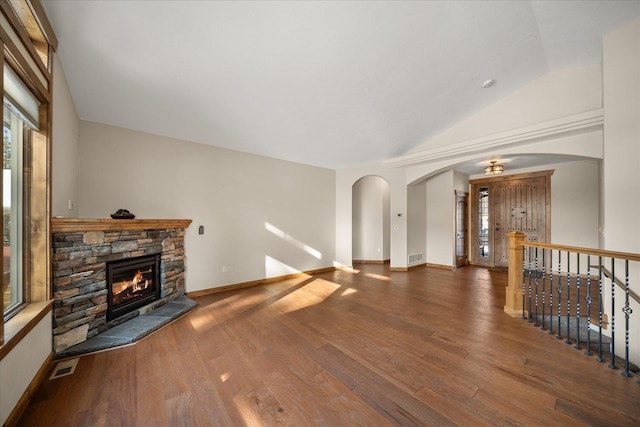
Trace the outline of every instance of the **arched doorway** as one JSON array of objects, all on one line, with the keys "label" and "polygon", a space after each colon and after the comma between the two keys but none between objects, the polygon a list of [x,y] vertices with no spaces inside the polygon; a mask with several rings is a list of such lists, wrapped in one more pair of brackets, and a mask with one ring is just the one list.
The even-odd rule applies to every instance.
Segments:
[{"label": "arched doorway", "polygon": [[352,185],[352,259],[354,263],[361,262],[384,263],[390,259],[390,186],[386,180],[378,176],[365,176]]}]

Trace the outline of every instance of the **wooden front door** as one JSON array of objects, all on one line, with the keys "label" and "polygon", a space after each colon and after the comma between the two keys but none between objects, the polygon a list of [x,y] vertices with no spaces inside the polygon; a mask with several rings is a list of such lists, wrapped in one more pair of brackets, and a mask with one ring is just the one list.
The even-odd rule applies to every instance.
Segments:
[{"label": "wooden front door", "polygon": [[535,178],[517,179],[495,183],[494,188],[495,199],[494,212],[495,227],[494,240],[495,247],[494,256],[494,265],[498,267],[508,267],[508,240],[507,233],[515,231],[526,233],[526,241],[542,242],[546,241],[546,177],[533,177]]},{"label": "wooden front door", "polygon": [[550,177],[553,171],[545,171],[537,173],[513,175],[472,181],[473,197],[474,204],[472,211],[474,228],[472,228],[472,247],[475,251],[471,260],[476,264],[489,266],[508,267],[508,242],[507,233],[517,231],[525,233],[527,241],[547,242],[550,235]]}]

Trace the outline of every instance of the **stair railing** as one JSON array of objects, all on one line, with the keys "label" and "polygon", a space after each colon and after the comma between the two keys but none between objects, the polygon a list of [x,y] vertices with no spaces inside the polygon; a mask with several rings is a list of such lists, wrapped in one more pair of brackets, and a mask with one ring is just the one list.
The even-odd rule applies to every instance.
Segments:
[{"label": "stair railing", "polygon": [[[618,369],[619,360],[623,360],[623,375],[630,378],[630,352],[632,303],[637,304],[640,311],[640,296],[631,289],[631,274],[635,273],[633,284],[640,284],[640,254],[629,253],[525,241],[526,235],[519,232],[509,233],[509,279],[506,298],[505,312],[522,318],[580,350],[585,343],[585,354],[591,356],[595,346],[597,362],[605,362],[605,343],[609,340],[609,368]],[[617,360],[616,349],[616,314],[621,311],[624,315],[624,359]],[[640,339],[640,325],[634,325],[634,334]],[[616,277],[616,270],[623,271],[624,279]],[[592,332],[597,332],[597,342],[592,343]]]}]

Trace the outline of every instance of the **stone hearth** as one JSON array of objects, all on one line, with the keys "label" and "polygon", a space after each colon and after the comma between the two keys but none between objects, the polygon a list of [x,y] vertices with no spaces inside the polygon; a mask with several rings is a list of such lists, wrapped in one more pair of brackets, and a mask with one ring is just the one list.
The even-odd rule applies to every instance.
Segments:
[{"label": "stone hearth", "polygon": [[[53,291],[54,303],[53,324],[54,351],[57,356],[70,347],[81,343],[126,321],[146,313],[184,295],[184,230],[192,220],[128,220],[53,218],[51,222],[53,254],[52,259]],[[107,322],[107,295],[106,262],[161,253],[160,270],[160,280],[161,290],[160,299],[115,319]]]},{"label": "stone hearth", "polygon": [[70,347],[56,354],[56,358],[63,358],[75,356],[133,343],[158,329],[184,314],[197,307],[197,303],[185,296],[181,296],[163,305],[163,306],[131,319],[90,338],[85,341]]}]

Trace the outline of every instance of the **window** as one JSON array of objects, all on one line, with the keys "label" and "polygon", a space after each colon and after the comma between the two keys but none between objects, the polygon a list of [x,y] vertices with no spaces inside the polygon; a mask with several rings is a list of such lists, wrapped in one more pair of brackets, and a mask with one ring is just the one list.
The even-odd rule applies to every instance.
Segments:
[{"label": "window", "polygon": [[487,258],[489,255],[490,246],[489,241],[489,189],[486,187],[481,187],[478,192],[478,219],[477,217],[478,225],[478,257]]},{"label": "window", "polygon": [[31,168],[25,145],[30,139],[31,129],[38,129],[40,103],[9,65],[5,64],[4,68],[3,129],[3,164],[2,187],[3,211],[3,274],[2,281],[3,313],[5,320],[17,312],[29,299],[29,293],[26,285],[24,263],[29,249],[23,244],[29,234],[25,227],[28,222],[25,218],[30,218],[29,205],[29,193],[30,181],[27,173]]},{"label": "window", "polygon": [[17,311],[24,302],[24,290],[22,278],[22,273],[23,211],[23,180],[22,176],[23,168],[23,135],[25,128],[24,122],[5,104],[3,116],[3,193],[3,278],[2,282],[4,303],[3,305],[5,318]]}]

